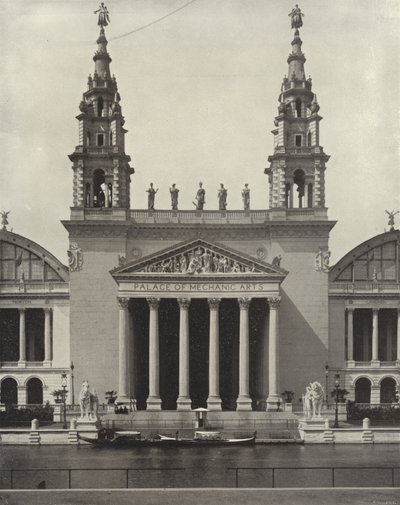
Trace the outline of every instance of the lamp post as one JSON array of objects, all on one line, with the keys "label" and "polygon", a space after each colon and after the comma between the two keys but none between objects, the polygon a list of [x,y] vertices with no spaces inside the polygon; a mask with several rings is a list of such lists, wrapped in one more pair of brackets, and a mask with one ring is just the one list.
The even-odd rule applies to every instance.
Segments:
[{"label": "lamp post", "polygon": [[340,378],[340,374],[336,373],[338,374],[335,374],[335,415],[334,428],[339,428],[338,417],[338,404],[339,396]]},{"label": "lamp post", "polygon": [[73,373],[74,369],[74,365],[72,361],[71,362],[70,368],[71,370],[71,398],[72,408],[74,408],[75,401],[74,396],[74,375]]},{"label": "lamp post", "polygon": [[328,393],[328,384],[329,366],[327,362],[325,365],[325,400],[327,408],[328,408],[328,398],[329,400]]},{"label": "lamp post", "polygon": [[66,410],[66,399],[67,389],[66,391],[67,383],[67,375],[64,371],[61,375],[61,385],[63,390],[62,394],[63,408],[63,429],[67,429]]}]

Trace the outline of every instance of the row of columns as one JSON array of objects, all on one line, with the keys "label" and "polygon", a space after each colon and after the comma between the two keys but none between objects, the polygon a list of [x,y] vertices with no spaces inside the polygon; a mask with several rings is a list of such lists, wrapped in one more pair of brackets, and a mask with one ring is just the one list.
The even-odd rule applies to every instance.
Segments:
[{"label": "row of columns", "polygon": [[[191,401],[189,391],[189,314],[190,298],[177,298],[180,310],[179,331],[179,392],[177,403],[177,410],[191,410]],[[219,306],[221,299],[217,298],[209,298],[208,303],[210,311],[209,340],[209,393],[207,401],[207,405],[210,410],[221,410],[221,400],[219,390]],[[239,340],[239,394],[237,400],[237,410],[251,410],[251,400],[249,392],[249,314],[250,298],[239,298],[240,317]],[[147,410],[161,410],[161,402],[159,386],[159,331],[158,316],[159,298],[147,298],[150,310],[149,325],[149,395],[147,401]],[[280,398],[278,391],[278,312],[280,297],[268,298],[270,310],[269,315],[268,367],[269,373],[269,394],[267,400],[268,410],[276,410]],[[119,376],[118,403],[128,402],[129,384],[129,323],[128,298],[119,298]]]},{"label": "row of columns", "polygon": [[[18,366],[26,366],[26,308],[19,308],[19,357]],[[51,308],[44,308],[44,365],[51,365]]]},{"label": "row of columns", "polygon": [[[355,308],[347,308],[347,360],[350,361],[354,361],[354,312]],[[372,362],[379,362],[378,355],[379,344],[378,331],[378,320],[379,308],[372,308]],[[397,354],[396,359],[400,362],[400,307],[397,310]]]}]

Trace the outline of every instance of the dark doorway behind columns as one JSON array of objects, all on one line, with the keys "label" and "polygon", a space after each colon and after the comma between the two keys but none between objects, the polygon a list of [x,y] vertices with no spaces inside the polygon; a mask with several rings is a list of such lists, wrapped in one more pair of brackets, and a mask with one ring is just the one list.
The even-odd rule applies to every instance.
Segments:
[{"label": "dark doorway behind columns", "polygon": [[209,309],[207,299],[192,299],[189,311],[189,341],[190,357],[189,361],[190,377],[190,396],[192,400],[192,408],[207,407],[208,387],[209,355],[208,357],[209,347]]},{"label": "dark doorway behind columns", "polygon": [[176,299],[162,299],[159,308],[159,331],[160,353],[160,396],[162,400],[162,410],[175,410],[177,397],[179,392],[179,337],[179,307]]},{"label": "dark doorway behind columns", "polygon": [[[262,410],[264,405],[264,397],[265,384],[263,384],[264,378],[264,366],[267,351],[264,347],[264,336],[265,326],[268,321],[266,319],[269,311],[267,298],[253,298],[250,305],[249,312],[249,335],[250,343],[249,347],[250,355],[250,361],[249,365],[250,373],[250,396],[252,400],[252,406],[253,410]],[[265,366],[269,366],[266,362]]]},{"label": "dark doorway behind columns", "polygon": [[131,299],[130,304],[130,312],[133,319],[133,324],[135,344],[133,360],[135,383],[135,392],[137,403],[137,407],[140,411],[146,409],[146,402],[149,391],[148,383],[149,377],[149,369],[148,365],[149,357],[149,307],[146,299],[142,298]]},{"label": "dark doorway behind columns", "polygon": [[220,304],[220,314],[219,318],[220,328],[220,394],[222,402],[222,410],[235,410],[239,387],[238,380],[239,382],[239,305],[237,299],[223,299]]},{"label": "dark doorway behind columns", "polygon": [[26,356],[28,361],[44,361],[44,313],[43,309],[28,309],[26,312]]},{"label": "dark doorway behind columns", "polygon": [[19,311],[16,309],[0,309],[0,361],[19,361]]},{"label": "dark doorway behind columns", "polygon": [[364,377],[362,377],[357,380],[355,384],[355,402],[358,403],[370,403],[371,401],[371,383],[369,379]]}]

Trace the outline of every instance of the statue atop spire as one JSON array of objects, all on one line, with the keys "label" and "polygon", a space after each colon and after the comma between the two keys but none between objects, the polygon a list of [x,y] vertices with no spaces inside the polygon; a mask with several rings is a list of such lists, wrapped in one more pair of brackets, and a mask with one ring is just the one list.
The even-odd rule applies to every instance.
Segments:
[{"label": "statue atop spire", "polygon": [[110,23],[109,13],[106,6],[105,6],[103,2],[101,2],[101,3],[98,10],[94,11],[94,15],[98,13],[98,24],[102,29]]},{"label": "statue atop spire", "polygon": [[298,30],[303,24],[302,18],[304,15],[301,10],[298,6],[298,4],[296,4],[295,9],[294,7],[289,15],[291,18],[291,28],[294,29]]}]

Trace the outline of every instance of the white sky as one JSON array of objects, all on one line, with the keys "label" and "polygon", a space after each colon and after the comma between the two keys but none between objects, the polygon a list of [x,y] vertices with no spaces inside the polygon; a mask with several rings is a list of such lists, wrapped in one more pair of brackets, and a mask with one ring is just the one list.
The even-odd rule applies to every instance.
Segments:
[{"label": "white sky", "polygon": [[[228,189],[228,209],[242,208],[240,191],[245,181],[250,185],[252,209],[268,207],[267,178],[264,174],[268,155],[272,153],[272,130],[282,78],[287,72],[287,59],[293,34],[288,15],[296,2],[292,0],[198,0],[166,19],[134,34],[115,40],[111,39],[147,24],[185,4],[185,0],[110,0],[106,2],[112,21],[106,30],[112,59],[111,70],[117,77],[127,129],[126,150],[136,171],[132,179],[132,208],[145,208],[149,182],[160,188],[156,198],[156,208],[170,208],[169,186],[175,181],[180,190],[180,209],[191,209],[198,182],[202,179],[206,191],[207,209],[217,209],[217,188],[222,181]],[[357,244],[384,230],[387,225],[385,210],[400,209],[399,89],[400,0],[302,0],[300,6],[305,14],[301,35],[306,56],[306,75],[311,75],[321,109],[321,143],[331,156],[326,173],[326,198],[330,218],[339,221],[330,235],[333,262]],[[1,115],[0,137],[2,160],[0,171],[0,210],[11,210],[10,225],[16,233],[29,237],[66,262],[67,233],[58,220],[69,218],[69,207],[72,203],[72,165],[67,157],[78,142],[78,107],[89,73],[93,73],[95,42],[98,35],[97,18],[93,13],[99,3],[80,0],[1,0],[0,45],[2,54]]]}]

